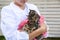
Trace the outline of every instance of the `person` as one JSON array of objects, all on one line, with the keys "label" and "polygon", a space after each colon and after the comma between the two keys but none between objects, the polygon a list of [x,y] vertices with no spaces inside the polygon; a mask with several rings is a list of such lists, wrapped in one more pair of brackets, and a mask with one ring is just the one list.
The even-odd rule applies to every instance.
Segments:
[{"label": "person", "polygon": [[22,23],[20,22],[26,19],[28,14],[30,10],[31,8],[31,10],[35,10],[39,15],[41,15],[37,7],[33,4],[27,3],[28,0],[13,0],[13,2],[12,2],[8,5],[2,8],[1,13],[1,29],[4,36],[5,36],[6,40],[32,40],[34,38],[47,31],[47,26],[45,22],[40,25],[41,27],[29,34],[28,35],[25,31],[21,30],[19,30],[21,31],[17,30],[19,23]]}]

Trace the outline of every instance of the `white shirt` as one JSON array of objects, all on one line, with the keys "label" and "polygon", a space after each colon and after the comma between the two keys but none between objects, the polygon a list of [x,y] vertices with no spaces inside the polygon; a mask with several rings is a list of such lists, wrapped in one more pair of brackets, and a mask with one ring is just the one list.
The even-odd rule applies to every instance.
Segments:
[{"label": "white shirt", "polygon": [[3,7],[1,11],[1,28],[2,32],[6,39],[7,40],[29,40],[29,36],[25,31],[21,32],[20,33],[17,29],[20,22],[26,19],[28,14],[31,8],[31,10],[35,10],[40,16],[40,13],[35,5],[27,3],[26,4],[25,9],[23,10],[21,9],[12,2],[11,4],[10,2],[10,5]]}]

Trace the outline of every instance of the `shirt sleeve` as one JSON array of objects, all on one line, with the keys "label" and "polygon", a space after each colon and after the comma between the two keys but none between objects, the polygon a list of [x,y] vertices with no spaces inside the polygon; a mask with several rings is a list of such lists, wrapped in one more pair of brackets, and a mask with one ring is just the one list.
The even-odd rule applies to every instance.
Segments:
[{"label": "shirt sleeve", "polygon": [[1,15],[1,28],[2,32],[6,39],[7,40],[28,40],[29,38],[28,34],[24,31],[20,32],[17,30],[17,23],[15,18],[14,15],[11,14],[13,14],[10,10],[5,7],[6,8],[2,8]]}]

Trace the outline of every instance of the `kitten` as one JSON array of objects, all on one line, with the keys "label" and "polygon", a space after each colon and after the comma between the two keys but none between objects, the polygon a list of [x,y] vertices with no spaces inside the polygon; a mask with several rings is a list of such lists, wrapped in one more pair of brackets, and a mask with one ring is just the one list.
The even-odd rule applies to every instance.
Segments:
[{"label": "kitten", "polygon": [[[39,22],[40,17],[37,13],[36,11],[32,10],[30,10],[28,17],[28,23],[26,25],[25,24],[23,28],[28,34],[34,31],[40,27]],[[35,38],[38,40],[42,39],[42,34],[37,37]]]}]

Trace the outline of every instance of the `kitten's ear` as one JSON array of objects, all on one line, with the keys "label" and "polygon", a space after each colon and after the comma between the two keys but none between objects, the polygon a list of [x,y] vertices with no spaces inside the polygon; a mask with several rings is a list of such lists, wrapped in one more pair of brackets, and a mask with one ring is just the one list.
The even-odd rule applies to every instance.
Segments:
[{"label": "kitten's ear", "polygon": [[29,9],[30,11],[30,12],[34,10]]},{"label": "kitten's ear", "polygon": [[30,11],[32,10],[30,9],[29,9]]},{"label": "kitten's ear", "polygon": [[29,13],[30,15],[31,13],[31,9],[28,10],[30,10]]}]

